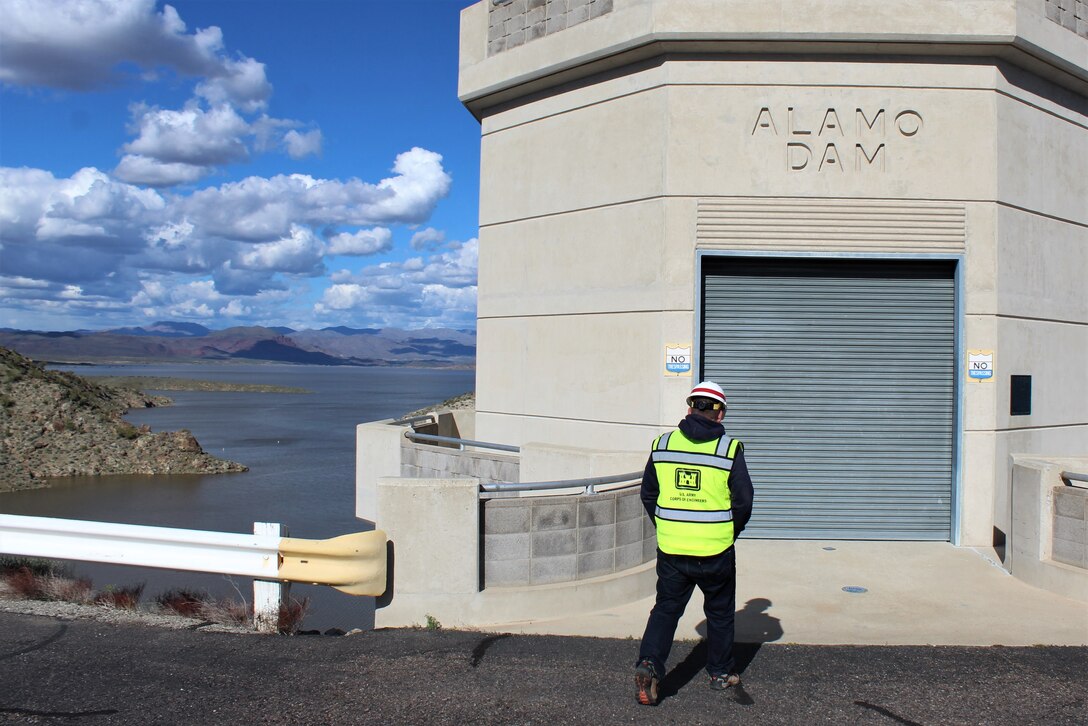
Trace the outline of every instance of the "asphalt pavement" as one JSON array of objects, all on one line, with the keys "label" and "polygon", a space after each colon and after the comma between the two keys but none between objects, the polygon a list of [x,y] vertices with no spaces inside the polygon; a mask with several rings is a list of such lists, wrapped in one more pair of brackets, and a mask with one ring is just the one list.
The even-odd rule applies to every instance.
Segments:
[{"label": "asphalt pavement", "polygon": [[0,612],[0,723],[173,724],[636,724],[1088,724],[1088,647],[847,646],[738,644],[743,687],[724,693],[709,690],[704,672],[705,648],[697,641],[680,641],[674,649],[658,707],[639,706],[634,697],[633,670],[638,644],[632,639],[522,635],[423,629],[378,630],[347,636],[265,636],[211,632],[197,625],[181,629]]}]

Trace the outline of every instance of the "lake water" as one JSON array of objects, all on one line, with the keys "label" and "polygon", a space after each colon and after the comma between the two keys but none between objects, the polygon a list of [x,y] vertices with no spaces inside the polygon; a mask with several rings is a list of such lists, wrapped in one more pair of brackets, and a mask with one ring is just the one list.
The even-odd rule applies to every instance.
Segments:
[{"label": "lake water", "polygon": [[[70,478],[45,489],[0,494],[0,512],[6,513],[233,532],[251,532],[254,521],[285,524],[293,537],[321,539],[372,528],[355,517],[355,428],[358,423],[395,417],[474,389],[475,371],[221,363],[203,364],[91,366],[55,366],[85,376],[155,376],[288,386],[310,390],[308,394],[177,391],[159,392],[173,399],[173,406],[129,411],[125,418],[136,425],[147,424],[155,431],[189,429],[208,453],[247,465],[249,472],[203,476],[123,476]],[[204,590],[217,597],[252,598],[251,579],[87,563],[71,563],[77,574],[93,579],[96,588],[146,583],[145,601],[166,590],[182,586]],[[314,629],[372,627],[372,599],[348,596],[331,588],[293,584],[292,596],[310,600],[304,627]]]}]

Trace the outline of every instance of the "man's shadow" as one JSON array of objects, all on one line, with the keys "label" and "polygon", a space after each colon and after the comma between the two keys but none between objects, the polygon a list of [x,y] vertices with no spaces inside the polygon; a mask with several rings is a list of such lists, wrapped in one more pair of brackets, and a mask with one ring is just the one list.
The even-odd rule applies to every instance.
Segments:
[{"label": "man's shadow", "polygon": [[[770,600],[763,598],[752,598],[735,616],[735,640],[733,652],[737,674],[743,674],[753,661],[763,643],[773,642],[782,638],[783,632],[779,619],[767,614],[772,604]],[[706,620],[696,625],[696,630],[702,638],[682,661],[666,674],[659,687],[659,698],[663,700],[675,694],[705,668],[707,659]]]}]

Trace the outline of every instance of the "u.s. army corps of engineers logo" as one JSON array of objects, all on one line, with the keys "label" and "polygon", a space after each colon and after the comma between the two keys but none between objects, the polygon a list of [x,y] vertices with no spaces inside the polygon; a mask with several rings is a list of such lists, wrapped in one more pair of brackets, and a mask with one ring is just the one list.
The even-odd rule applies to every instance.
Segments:
[{"label": "u.s. army corps of engineers logo", "polygon": [[700,491],[700,470],[678,468],[676,472],[675,479],[675,488],[680,489],[694,491]]}]

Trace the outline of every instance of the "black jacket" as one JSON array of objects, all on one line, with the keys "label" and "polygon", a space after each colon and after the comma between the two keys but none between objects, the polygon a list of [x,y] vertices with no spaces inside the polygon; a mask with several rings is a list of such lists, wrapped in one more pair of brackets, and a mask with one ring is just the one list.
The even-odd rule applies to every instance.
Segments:
[{"label": "black jacket", "polygon": [[[742,448],[736,454],[728,479],[734,527],[734,535],[737,539],[751,517],[753,498],[753,487]],[[723,426],[697,414],[689,414],[679,423],[679,430],[690,439],[699,442],[719,439],[726,434]],[[653,522],[659,491],[659,484],[651,456],[647,462],[641,485],[641,498],[648,515]]]}]

